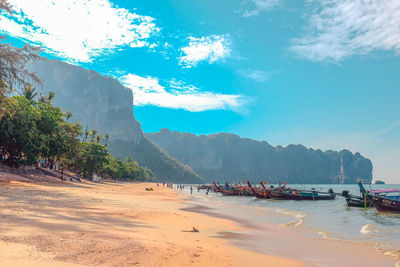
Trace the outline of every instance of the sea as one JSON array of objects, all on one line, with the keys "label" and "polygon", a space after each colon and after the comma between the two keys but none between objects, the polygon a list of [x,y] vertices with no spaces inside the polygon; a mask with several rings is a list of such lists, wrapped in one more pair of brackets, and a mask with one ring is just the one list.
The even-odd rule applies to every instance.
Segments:
[{"label": "sea", "polygon": [[[339,240],[367,245],[377,250],[383,255],[393,258],[399,267],[400,253],[400,213],[380,213],[373,207],[364,208],[352,207],[347,207],[345,199],[338,195],[335,200],[311,201],[276,200],[272,199],[258,199],[254,197],[238,196],[224,196],[219,193],[211,192],[207,195],[204,190],[198,191],[196,186],[192,186],[194,192],[190,195],[190,185],[185,185],[183,192],[187,197],[187,202],[195,207],[192,211],[200,211],[209,215],[231,219],[246,227],[257,229],[263,232],[268,232],[265,236],[275,243],[279,243],[279,237],[274,237],[274,231],[283,231],[290,236],[290,231],[296,229],[324,240]],[[355,195],[360,196],[359,185],[317,184],[290,185],[292,188],[303,189],[314,189],[325,192],[332,188],[336,194],[346,190]],[[272,253],[281,253],[282,249],[274,251],[273,246],[260,245],[255,241],[247,241],[245,245],[261,252]],[[385,184],[381,185],[364,185],[367,190],[391,188],[400,188],[399,184]],[[293,257],[289,250],[299,249],[298,244],[293,244],[292,248],[289,243],[288,251],[284,256]],[[282,243],[285,247],[288,243]],[[315,262],[319,266],[317,258]],[[240,230],[237,235],[240,237]],[[175,185],[175,190],[179,191]],[[321,251],[321,255],[325,252]]]}]

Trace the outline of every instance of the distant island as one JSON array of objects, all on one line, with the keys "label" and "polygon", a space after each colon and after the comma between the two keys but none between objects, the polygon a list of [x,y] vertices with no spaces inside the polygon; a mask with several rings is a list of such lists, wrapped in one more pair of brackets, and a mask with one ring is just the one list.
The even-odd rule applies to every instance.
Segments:
[{"label": "distant island", "polygon": [[376,180],[375,183],[376,184],[385,184],[385,182],[380,180]]},{"label": "distant island", "polygon": [[370,160],[364,157],[359,153],[353,153],[347,150],[337,151],[328,150],[324,152],[318,149],[307,148],[302,145],[274,146],[265,141],[258,141],[247,138],[242,138],[236,135],[224,133],[209,135],[196,135],[188,133],[173,132],[167,129],[163,129],[158,133],[145,133],[145,136],[173,157],[188,165],[206,181],[237,181],[249,179],[255,182],[269,180],[275,184],[279,181],[293,183],[347,184],[356,182],[359,177],[371,183],[372,177],[372,164]]}]

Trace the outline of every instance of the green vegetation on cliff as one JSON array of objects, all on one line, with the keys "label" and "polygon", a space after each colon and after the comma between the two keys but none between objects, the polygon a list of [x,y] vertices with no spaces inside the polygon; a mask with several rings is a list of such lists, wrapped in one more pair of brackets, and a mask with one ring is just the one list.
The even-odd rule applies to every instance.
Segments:
[{"label": "green vegetation on cliff", "polygon": [[152,171],[159,181],[179,183],[202,183],[203,181],[201,177],[193,171],[190,166],[182,164],[167,154],[146,138],[144,138],[140,143],[136,144],[120,140],[112,141],[110,145],[110,151],[112,154],[122,158],[133,155],[134,159],[138,161],[140,165],[145,166]]}]

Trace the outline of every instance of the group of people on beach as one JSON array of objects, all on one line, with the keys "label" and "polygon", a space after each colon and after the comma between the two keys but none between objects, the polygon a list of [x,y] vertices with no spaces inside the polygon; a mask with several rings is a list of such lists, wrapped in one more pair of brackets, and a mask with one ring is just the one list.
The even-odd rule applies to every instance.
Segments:
[{"label": "group of people on beach", "polygon": [[[180,189],[181,191],[184,190],[184,185],[178,185],[177,183],[177,189]],[[192,195],[193,191],[193,187],[191,184],[190,188],[190,192]],[[199,186],[198,188],[198,192],[200,190]]]},{"label": "group of people on beach", "polygon": [[[173,184],[167,183],[162,183],[164,188],[166,185],[168,189],[169,188],[172,189],[173,188]],[[157,183],[157,187],[161,186],[159,185],[161,184]]]}]

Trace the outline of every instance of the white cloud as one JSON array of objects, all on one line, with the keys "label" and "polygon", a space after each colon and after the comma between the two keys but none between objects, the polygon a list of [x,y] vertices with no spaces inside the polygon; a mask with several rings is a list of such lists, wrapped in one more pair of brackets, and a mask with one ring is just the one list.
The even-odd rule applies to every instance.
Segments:
[{"label": "white cloud", "polygon": [[313,61],[338,61],[355,54],[367,54],[375,50],[389,50],[394,51],[397,55],[400,51],[400,0],[333,0],[327,1],[315,0],[311,3],[318,3],[309,19],[309,27],[307,33],[303,37],[293,40],[293,44],[291,50],[303,57]]},{"label": "white cloud", "polygon": [[229,37],[221,35],[210,35],[212,36],[198,38],[192,37],[188,38],[189,42],[188,46],[181,48],[183,55],[179,58],[180,64],[188,68],[196,66],[198,62],[207,60],[210,63],[220,60],[229,56],[231,51]]},{"label": "white cloud", "polygon": [[162,107],[177,109],[183,109],[194,112],[209,110],[236,110],[241,106],[246,103],[245,97],[238,95],[228,95],[210,92],[204,92],[192,85],[185,84],[184,82],[173,80],[167,82],[168,86],[167,87],[160,84],[158,78],[150,77],[143,77],[132,74],[128,74],[121,77],[120,79],[122,83],[133,91],[134,95],[134,105],[137,106],[152,105]]},{"label": "white cloud", "polygon": [[108,0],[82,0],[78,1],[64,0],[8,0],[16,12],[12,17],[3,12],[0,16],[0,32],[43,46],[50,53],[74,62],[89,62],[98,56],[110,53],[114,50],[126,47],[135,47],[152,46],[148,41],[152,34],[158,31],[153,18],[132,13],[126,9],[117,7]]},{"label": "white cloud", "polygon": [[252,3],[250,4],[254,6],[252,9],[248,9],[243,12],[242,16],[245,17],[250,17],[259,15],[262,12],[268,11],[282,4],[282,0],[249,0],[245,2],[248,3]]},{"label": "white cloud", "polygon": [[257,82],[264,82],[270,79],[273,74],[275,74],[275,72],[270,72],[259,70],[241,70],[243,71],[239,71],[238,74],[246,78],[253,80]]}]

